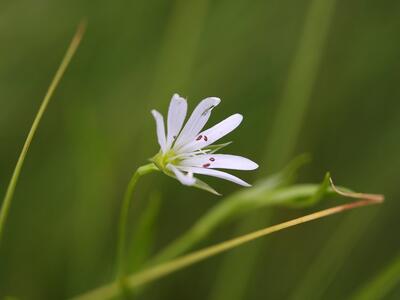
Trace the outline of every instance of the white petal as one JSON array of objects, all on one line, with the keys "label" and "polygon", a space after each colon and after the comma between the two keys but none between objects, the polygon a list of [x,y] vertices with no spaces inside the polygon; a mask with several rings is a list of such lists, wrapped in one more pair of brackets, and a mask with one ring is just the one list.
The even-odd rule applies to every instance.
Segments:
[{"label": "white petal", "polygon": [[167,138],[167,149],[169,149],[181,130],[186,116],[187,110],[187,103],[186,99],[182,98],[178,94],[174,94],[172,98],[169,107],[168,115]]},{"label": "white petal", "polygon": [[176,167],[171,164],[168,164],[167,167],[169,170],[173,172],[178,180],[184,185],[191,186],[195,184],[196,180],[193,176],[193,173],[189,171],[186,172],[189,174],[185,174],[180,170],[176,168]]},{"label": "white petal", "polygon": [[212,109],[220,103],[220,99],[215,97],[210,97],[201,101],[197,106],[191,115],[189,119],[184,127],[175,144],[174,149],[178,149],[182,146],[194,140],[197,135],[202,129],[204,127],[210,116]]},{"label": "white petal", "polygon": [[192,142],[184,146],[180,150],[180,152],[189,152],[201,149],[209,145],[218,140],[232,131],[237,128],[242,121],[243,120],[243,116],[239,114],[234,114],[221,122],[210,128],[198,134],[196,138],[194,138]]},{"label": "white petal", "polygon": [[165,152],[166,150],[166,139],[165,132],[164,121],[163,117],[158,111],[154,110],[151,111],[151,112],[156,122],[156,127],[158,142],[160,146],[162,151]]},{"label": "white petal", "polygon": [[188,172],[192,172],[196,174],[201,174],[216,177],[230,181],[240,185],[249,187],[251,185],[237,177],[228,173],[216,170],[204,168],[194,167],[184,167],[179,166],[180,170]]},{"label": "white petal", "polygon": [[258,165],[254,162],[246,158],[239,156],[224,154],[205,154],[203,155],[198,155],[194,157],[188,158],[180,162],[180,165],[185,166],[202,167],[205,165],[209,168],[234,169],[239,170],[253,170],[258,168]]}]

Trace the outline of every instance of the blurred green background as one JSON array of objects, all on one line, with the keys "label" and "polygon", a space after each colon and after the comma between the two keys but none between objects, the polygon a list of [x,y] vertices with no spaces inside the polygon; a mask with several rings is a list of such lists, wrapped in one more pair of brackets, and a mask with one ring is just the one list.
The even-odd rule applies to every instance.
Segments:
[{"label": "blurred green background", "polygon": [[[152,107],[166,113],[171,95],[176,92],[188,98],[190,110],[205,96],[219,96],[223,102],[213,113],[210,124],[238,111],[245,116],[242,126],[223,141],[234,140],[226,151],[250,157],[261,165],[258,171],[238,174],[251,182],[279,170],[298,153],[312,153],[313,161],[301,171],[300,181],[319,182],[328,169],[336,182],[359,191],[384,193],[387,199],[383,206],[366,208],[321,220],[272,235],[159,280],[139,295],[137,299],[347,299],[400,256],[399,227],[400,191],[399,187],[400,163],[400,2],[392,0],[378,1],[364,0],[342,1],[335,0],[267,1],[224,0],[174,1],[90,1],[8,0],[0,2],[0,195],[4,193],[22,145],[39,105],[79,21],[86,16],[88,23],[87,32],[45,115],[29,153],[16,192],[0,253],[0,297],[13,296],[23,299],[65,299],[108,282],[113,278],[117,219],[123,192],[132,172],[158,151],[154,122],[149,112]],[[161,206],[155,228],[153,254],[182,233],[221,198],[184,186],[160,173],[143,178],[139,184],[130,219],[132,230],[153,189],[161,194]],[[219,229],[200,246],[205,246],[266,225],[280,222],[336,203],[336,199],[329,199],[312,208],[299,210],[278,208],[252,213]],[[226,196],[241,188],[233,184],[211,179],[210,183]],[[400,299],[400,285],[385,293],[385,299]]]}]

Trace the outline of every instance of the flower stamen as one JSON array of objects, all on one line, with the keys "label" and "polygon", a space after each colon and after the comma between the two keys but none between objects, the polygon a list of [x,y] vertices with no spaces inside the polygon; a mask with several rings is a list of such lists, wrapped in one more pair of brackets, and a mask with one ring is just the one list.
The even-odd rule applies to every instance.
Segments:
[{"label": "flower stamen", "polygon": [[214,189],[198,179],[193,175],[202,174],[228,180],[243,186],[250,186],[249,184],[237,177],[228,173],[213,169],[254,170],[259,166],[250,160],[244,157],[227,154],[213,154],[230,143],[218,145],[213,145],[213,143],[234,130],[241,123],[243,116],[239,114],[232,115],[206,130],[202,131],[214,107],[220,103],[220,99],[216,97],[209,97],[201,101],[194,110],[186,123],[185,123],[187,108],[187,100],[174,93],[169,106],[167,123],[165,127],[163,116],[159,112],[152,110],[153,117],[155,118],[156,124],[157,139],[161,149],[151,160],[159,169],[168,175],[177,179],[184,185],[194,186],[208,191],[217,194]]}]

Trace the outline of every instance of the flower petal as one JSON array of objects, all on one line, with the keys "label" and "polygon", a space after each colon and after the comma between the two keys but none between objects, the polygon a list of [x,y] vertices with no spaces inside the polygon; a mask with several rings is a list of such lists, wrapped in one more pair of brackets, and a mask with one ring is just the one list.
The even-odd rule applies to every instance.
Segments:
[{"label": "flower petal", "polygon": [[193,138],[191,143],[184,146],[180,149],[180,152],[189,152],[201,149],[209,145],[218,140],[232,131],[237,128],[242,121],[244,117],[240,114],[234,114],[219,123],[208,129],[198,134],[197,138]]},{"label": "flower petal", "polygon": [[239,156],[224,154],[205,154],[203,155],[198,155],[194,157],[188,158],[180,162],[180,165],[185,166],[192,167],[202,167],[206,166],[208,168],[237,169],[235,170],[253,170],[258,168],[257,164],[249,159]]},{"label": "flower petal", "polygon": [[169,107],[167,125],[167,149],[169,149],[178,135],[181,130],[186,116],[187,110],[187,103],[186,99],[182,98],[178,94],[174,94],[171,100]]},{"label": "flower petal", "polygon": [[194,167],[187,167],[179,166],[179,169],[186,172],[191,172],[195,174],[199,174],[211,176],[227,180],[243,186],[249,187],[251,185],[237,177],[228,173],[216,170],[204,168]]},{"label": "flower petal", "polygon": [[156,127],[158,142],[161,148],[162,152],[165,152],[166,150],[166,139],[165,132],[164,121],[163,117],[158,111],[154,110],[151,111],[151,112],[156,122]]},{"label": "flower petal", "polygon": [[178,180],[184,185],[191,186],[195,184],[196,180],[193,176],[193,173],[189,171],[187,171],[187,174],[185,174],[180,170],[173,165],[172,164],[168,164],[167,167],[170,171],[172,171]]},{"label": "flower petal", "polygon": [[210,116],[212,109],[220,103],[220,99],[215,97],[210,97],[201,101],[194,110],[175,143],[174,149],[178,149],[184,145],[194,140],[197,135],[202,129],[204,127]]}]

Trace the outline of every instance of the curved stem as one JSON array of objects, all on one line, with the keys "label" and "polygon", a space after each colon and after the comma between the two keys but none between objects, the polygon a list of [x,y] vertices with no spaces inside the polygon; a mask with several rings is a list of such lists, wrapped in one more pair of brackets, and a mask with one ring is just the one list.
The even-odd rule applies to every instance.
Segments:
[{"label": "curved stem", "polygon": [[356,293],[352,297],[348,298],[354,300],[375,299],[385,299],[386,295],[387,297],[391,291],[397,287],[400,281],[400,252],[384,269],[374,276],[371,280],[366,282]]},{"label": "curved stem", "polygon": [[[243,235],[185,255],[154,266],[127,277],[125,286],[131,288],[135,288],[156,280],[177,271],[187,267],[193,264],[227,251],[236,247],[270,234],[292,227],[315,220],[346,211],[365,206],[382,203],[380,199],[363,199],[358,201],[337,206],[313,213],[288,221]],[[113,299],[118,293],[118,285],[114,282],[73,298],[73,300],[88,300]]]},{"label": "curved stem", "polygon": [[147,174],[152,172],[158,170],[156,166],[152,163],[139,167],[132,176],[129,182],[126,190],[124,196],[122,204],[120,213],[118,229],[117,252],[116,257],[117,261],[117,280],[124,292],[125,261],[126,243],[126,231],[128,216],[129,209],[133,193],[137,182],[140,177]]},{"label": "curved stem", "polygon": [[14,170],[5,195],[0,211],[0,243],[3,235],[5,225],[16,187],[24,162],[26,156],[37,129],[55,90],[64,74],[82,39],[85,29],[86,23],[82,22],[79,26],[55,75],[48,89],[34,120],[24,144]]}]

